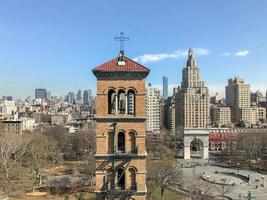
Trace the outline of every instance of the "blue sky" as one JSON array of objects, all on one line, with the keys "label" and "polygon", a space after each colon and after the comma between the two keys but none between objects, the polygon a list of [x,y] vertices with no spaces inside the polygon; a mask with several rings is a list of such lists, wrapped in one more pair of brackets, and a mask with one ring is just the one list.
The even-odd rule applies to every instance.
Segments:
[{"label": "blue sky", "polygon": [[122,31],[131,39],[126,44],[126,55],[131,58],[135,58],[152,70],[147,81],[160,88],[163,74],[169,78],[170,88],[181,83],[181,70],[185,66],[186,58],[184,52],[191,47],[195,48],[197,52],[197,62],[202,71],[202,78],[213,94],[217,91],[223,94],[228,78],[235,76],[241,76],[251,85],[253,90],[258,89],[265,91],[267,87],[267,1],[259,0],[168,0],[123,0],[23,0],[0,0],[0,68],[1,72],[0,85],[0,95],[12,95],[17,98],[23,98],[34,95],[34,88],[46,88],[51,91],[52,95],[63,95],[70,91],[76,91],[80,89],[95,89],[95,78],[91,72],[92,68],[118,55],[119,44],[113,40]]}]

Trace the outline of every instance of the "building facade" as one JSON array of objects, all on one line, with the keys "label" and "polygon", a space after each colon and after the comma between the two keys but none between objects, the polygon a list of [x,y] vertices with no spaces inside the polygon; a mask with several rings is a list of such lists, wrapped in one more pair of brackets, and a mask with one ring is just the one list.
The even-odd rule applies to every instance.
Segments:
[{"label": "building facade", "polygon": [[176,94],[176,112],[177,126],[187,128],[206,128],[209,123],[209,96],[208,89],[209,88],[205,87],[204,81],[201,81],[200,76],[200,70],[197,65],[194,56],[193,50],[189,49],[188,55],[187,66],[183,70],[181,87],[178,87],[178,90]]},{"label": "building facade", "polygon": [[75,102],[75,96],[74,92],[69,92],[67,96],[66,97],[66,101],[69,105],[73,105]]},{"label": "building facade", "polygon": [[176,118],[175,106],[176,108],[175,103],[175,99],[172,97],[168,97],[165,101],[164,107],[165,115],[165,123],[164,121],[165,128],[169,130],[172,134],[175,134],[176,132],[176,123],[175,116]]},{"label": "building facade", "polygon": [[22,134],[23,126],[22,122],[20,121],[14,121],[7,120],[3,121],[0,121],[0,130],[3,130],[5,134],[6,132],[7,134],[9,133]]},{"label": "building facade", "polygon": [[151,84],[150,83],[146,89],[146,132],[160,132],[160,91],[157,89],[151,86]]},{"label": "building facade", "polygon": [[86,105],[90,105],[91,107],[91,103],[92,97],[91,90],[84,90],[83,95],[83,104]]},{"label": "building facade", "polygon": [[95,156],[96,160],[96,186],[95,191],[97,199],[126,199],[145,200],[147,190],[146,185],[146,163],[145,136],[145,79],[149,73],[149,69],[125,57],[122,51],[119,57],[113,59],[93,69],[93,72],[97,79],[96,116],[96,152]]},{"label": "building facade", "polygon": [[46,89],[35,89],[35,99],[46,99],[47,97],[47,93]]},{"label": "building facade", "polygon": [[250,94],[250,85],[245,83],[244,79],[237,77],[228,80],[228,84],[225,91],[226,93],[226,105],[231,108],[231,114],[232,122],[238,123],[240,120],[249,122],[251,120],[252,110],[250,109],[251,105]]},{"label": "building facade", "polygon": [[210,116],[211,122],[215,124],[218,127],[230,127],[231,125],[231,112],[230,107],[229,107],[211,106],[210,111]]}]

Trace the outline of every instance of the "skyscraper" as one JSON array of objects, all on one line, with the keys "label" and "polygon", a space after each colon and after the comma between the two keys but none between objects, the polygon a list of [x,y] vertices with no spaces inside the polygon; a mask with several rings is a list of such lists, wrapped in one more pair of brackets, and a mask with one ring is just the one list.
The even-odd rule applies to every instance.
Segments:
[{"label": "skyscraper", "polygon": [[91,105],[92,96],[91,95],[91,90],[84,90],[83,95],[83,104],[86,105]]},{"label": "skyscraper", "polygon": [[228,80],[228,84],[225,91],[226,93],[226,105],[230,107],[231,109],[232,122],[239,122],[240,120],[245,122],[249,122],[255,121],[253,116],[254,115],[251,106],[250,85],[245,83],[244,79],[239,77],[238,77],[233,78]]},{"label": "skyscraper", "polygon": [[75,103],[75,99],[74,95],[75,97],[74,92],[69,92],[67,96],[66,97],[66,101],[69,102],[67,103],[71,105]]},{"label": "skyscraper", "polygon": [[160,91],[153,87],[152,87],[150,83],[149,85],[146,89],[146,131],[151,132],[159,132],[160,130]]},{"label": "skyscraper", "polygon": [[76,101],[78,102],[82,100],[82,93],[80,89],[79,89],[76,96]]},{"label": "skyscraper", "polygon": [[47,97],[47,93],[46,89],[35,89],[35,99],[46,99]]},{"label": "skyscraper", "polygon": [[164,99],[167,99],[168,97],[168,78],[165,76],[163,76],[163,95]]},{"label": "skyscraper", "polygon": [[205,87],[204,81],[201,81],[200,76],[200,70],[197,65],[194,56],[193,50],[189,48],[188,55],[187,66],[183,70],[182,78],[181,87],[179,87],[176,95],[176,113],[177,125],[178,127],[193,128],[206,128],[209,122],[209,96],[208,89],[209,88]]}]

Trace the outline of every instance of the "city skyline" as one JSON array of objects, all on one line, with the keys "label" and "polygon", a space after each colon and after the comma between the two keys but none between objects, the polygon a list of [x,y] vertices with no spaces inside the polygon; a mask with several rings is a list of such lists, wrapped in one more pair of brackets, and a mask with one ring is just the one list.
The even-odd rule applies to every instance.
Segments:
[{"label": "city skyline", "polygon": [[[233,1],[216,2],[207,0],[205,5],[198,2],[181,2],[171,1],[167,3],[159,2],[155,4],[151,1],[130,3],[113,0],[109,2],[95,2],[81,1],[79,5],[73,1],[67,3],[62,1],[41,3],[33,1],[22,2],[16,1],[1,3],[0,14],[0,68],[6,70],[0,81],[0,97],[9,95],[19,98],[34,97],[34,88],[45,88],[55,95],[63,96],[70,91],[76,92],[80,89],[91,89],[95,96],[95,78],[90,74],[91,68],[119,54],[119,44],[113,40],[122,30],[131,40],[125,44],[126,56],[148,66],[152,71],[147,81],[162,91],[162,74],[167,75],[169,82],[169,95],[173,94],[171,89],[181,84],[181,70],[185,67],[187,50],[191,47],[195,50],[199,66],[202,70],[202,76],[212,96],[218,91],[221,96],[225,96],[225,87],[229,78],[236,76],[244,78],[251,86],[252,91],[260,89],[265,95],[267,70],[265,58],[267,54],[265,50],[267,39],[262,36],[267,34],[266,15],[267,2],[257,1]],[[167,11],[164,16],[157,15],[160,10]],[[103,11],[104,15],[98,18],[92,17]],[[131,7],[133,11],[128,13],[123,7]],[[140,20],[144,23],[135,23]],[[142,3],[142,7],[136,5]]]}]

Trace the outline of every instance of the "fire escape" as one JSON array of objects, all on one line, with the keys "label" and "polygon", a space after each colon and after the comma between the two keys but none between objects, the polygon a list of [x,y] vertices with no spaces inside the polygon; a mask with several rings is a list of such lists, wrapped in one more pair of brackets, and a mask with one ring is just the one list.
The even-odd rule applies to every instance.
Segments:
[{"label": "fire escape", "polygon": [[[111,169],[107,171],[107,172],[104,179],[105,180],[103,185],[101,189],[101,193],[104,195],[104,199],[108,200],[119,199],[123,200],[130,199],[131,196],[136,193],[137,190],[136,183],[133,185],[128,189],[126,189],[125,180],[126,171],[128,168],[132,159],[138,156],[137,146],[135,149],[128,153],[125,152],[125,149],[121,149],[116,147],[116,142],[117,142],[114,138],[113,141],[112,150],[105,155],[104,159],[100,165],[98,166],[96,170],[102,170],[106,168],[111,162]],[[113,137],[117,134],[116,127],[116,123],[113,123],[110,127],[113,131],[114,133]],[[124,140],[124,144],[125,146],[125,142]]]}]

